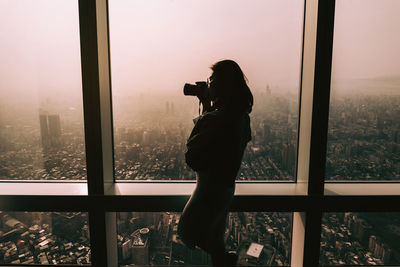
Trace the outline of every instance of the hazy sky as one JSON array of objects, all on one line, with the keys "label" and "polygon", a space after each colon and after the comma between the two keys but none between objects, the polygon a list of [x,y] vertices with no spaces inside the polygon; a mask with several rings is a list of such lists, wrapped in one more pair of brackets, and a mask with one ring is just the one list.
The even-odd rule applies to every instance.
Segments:
[{"label": "hazy sky", "polygon": [[301,49],[301,36],[303,12],[303,2],[298,0],[254,0],[250,1],[238,0],[159,0],[155,1],[143,0],[119,0],[110,2],[110,24],[112,73],[114,92],[118,94],[131,90],[156,90],[181,91],[184,83],[207,79],[210,74],[209,66],[221,59],[233,59],[237,61],[250,81],[250,85],[263,90],[268,82],[272,85],[296,89],[299,77]]},{"label": "hazy sky", "polygon": [[336,5],[333,66],[333,79],[343,80],[354,79],[368,79],[383,76],[400,76],[400,0],[337,0]]},{"label": "hazy sky", "polygon": [[0,98],[9,95],[20,98],[29,98],[33,102],[39,102],[48,97],[81,98],[81,76],[78,7],[78,2],[69,0],[65,1],[53,0],[0,0],[0,88]]},{"label": "hazy sky", "polygon": [[[112,75],[115,96],[153,89],[171,92],[181,92],[183,83],[206,79],[210,73],[208,67],[220,59],[231,58],[239,63],[248,77],[253,90],[265,88],[267,83],[296,91],[299,77],[303,2],[298,0],[110,0],[110,16]],[[81,82],[78,7],[78,0],[0,0],[0,98],[7,99],[9,95],[39,102],[51,95],[61,98],[81,98]],[[400,0],[338,0],[335,30],[334,65],[334,79],[373,78],[379,76],[400,75]]]}]

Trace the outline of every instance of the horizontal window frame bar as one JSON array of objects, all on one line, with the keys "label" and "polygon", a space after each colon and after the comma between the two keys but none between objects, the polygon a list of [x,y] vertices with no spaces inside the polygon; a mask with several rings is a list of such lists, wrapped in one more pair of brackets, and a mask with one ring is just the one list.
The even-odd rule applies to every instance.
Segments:
[{"label": "horizontal window frame bar", "polygon": [[[0,211],[55,211],[112,212],[135,211],[142,212],[146,211],[153,212],[161,212],[163,211],[178,212],[182,211],[190,196],[185,196],[0,196]],[[374,212],[387,211],[400,212],[400,205],[396,205],[400,200],[400,195],[392,196],[235,196],[230,211],[255,211],[266,212],[271,211],[310,212],[345,212],[349,211],[368,212]]]},{"label": "horizontal window frame bar", "polygon": [[72,183],[87,184],[87,180],[63,180],[59,179],[49,180],[29,180],[25,179],[15,180],[11,179],[7,180],[3,179],[4,180],[0,180],[0,184],[5,183],[63,183],[67,184]]},{"label": "horizontal window frame bar", "polygon": [[86,266],[93,266],[90,264],[82,264],[78,265],[78,264],[73,265],[69,264],[68,265],[66,264],[0,264],[0,266],[30,266],[35,267],[33,266],[49,267],[60,266],[65,267],[69,267]]},{"label": "horizontal window frame bar", "polygon": [[[374,265],[320,265],[317,267],[339,267],[337,266],[344,267],[355,267],[370,266],[374,266]],[[398,267],[398,265],[376,265],[375,266],[384,267]]]}]

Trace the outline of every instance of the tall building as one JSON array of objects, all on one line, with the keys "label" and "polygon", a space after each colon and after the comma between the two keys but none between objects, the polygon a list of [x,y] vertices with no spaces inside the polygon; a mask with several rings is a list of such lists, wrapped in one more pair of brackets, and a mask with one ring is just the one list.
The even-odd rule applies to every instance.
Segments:
[{"label": "tall building", "polygon": [[69,240],[78,240],[82,235],[82,230],[83,226],[87,224],[85,216],[85,213],[77,212],[53,212],[51,214],[53,234],[58,237],[60,237]]},{"label": "tall building", "polygon": [[166,109],[165,110],[166,114],[169,114],[170,112],[170,104],[167,100],[166,105]]},{"label": "tall building", "polygon": [[50,115],[44,114],[40,114],[39,117],[42,146],[44,150],[48,150],[52,148],[56,148],[60,146],[61,144],[61,128],[60,117],[58,114]]},{"label": "tall building", "polygon": [[132,251],[131,255],[132,259],[132,264],[137,265],[148,265],[149,263],[149,240],[148,236],[149,230],[148,228],[143,228],[138,231],[132,235],[133,239],[132,246]]},{"label": "tall building", "polygon": [[295,165],[295,161],[296,157],[295,152],[296,154],[295,146],[292,144],[288,143],[284,143],[282,146],[281,157],[282,168],[289,171],[290,170],[291,171],[294,169]]},{"label": "tall building", "polygon": [[48,115],[48,123],[49,135],[53,138],[60,138],[61,134],[60,116],[58,115]]},{"label": "tall building", "polygon": [[125,260],[130,259],[132,251],[132,240],[130,239],[126,240],[122,245],[122,259]]},{"label": "tall building", "polygon": [[370,251],[374,251],[377,240],[376,236],[372,235],[371,237],[370,235],[369,242],[369,249]]},{"label": "tall building", "polygon": [[47,115],[41,114],[39,116],[40,124],[40,128],[42,145],[43,149],[45,149],[46,150],[48,148],[49,136],[48,124],[47,119]]}]

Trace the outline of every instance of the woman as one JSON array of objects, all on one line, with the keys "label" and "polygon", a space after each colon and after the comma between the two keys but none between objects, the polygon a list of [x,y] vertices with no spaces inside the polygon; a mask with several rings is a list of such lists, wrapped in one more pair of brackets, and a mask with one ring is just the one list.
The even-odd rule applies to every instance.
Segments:
[{"label": "woman", "polygon": [[197,120],[187,143],[186,162],[197,174],[197,185],[182,214],[178,227],[178,233],[183,242],[190,248],[199,247],[211,255],[213,266],[236,266],[237,254],[226,253],[224,239],[226,218],[234,194],[235,184],[235,179],[239,170],[246,145],[251,139],[251,134],[249,114],[252,109],[253,97],[247,84],[246,78],[238,64],[231,60],[224,60],[214,64],[211,68],[213,72],[210,78],[209,89],[209,99],[199,99],[203,104],[203,113]]}]

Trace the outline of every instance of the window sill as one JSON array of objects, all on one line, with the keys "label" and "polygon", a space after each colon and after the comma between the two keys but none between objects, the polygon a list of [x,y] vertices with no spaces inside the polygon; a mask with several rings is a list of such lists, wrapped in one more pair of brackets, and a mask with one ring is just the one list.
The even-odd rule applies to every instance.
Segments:
[{"label": "window sill", "polygon": [[[39,195],[84,196],[88,195],[87,183],[74,181],[69,182],[49,181],[44,182],[40,181],[16,181],[10,182],[8,181],[0,182],[0,195]],[[195,187],[195,182],[174,183],[160,182],[132,182],[128,183],[116,183],[110,186],[105,195],[114,196],[122,195],[145,196],[184,196],[191,195]],[[355,196],[382,195],[400,195],[400,183],[325,183],[324,194],[328,196],[341,195]],[[263,196],[267,195],[276,196],[303,196],[307,195],[307,183],[236,183],[235,196]]]},{"label": "window sill", "polygon": [[325,183],[324,194],[329,196],[334,195],[349,195],[349,196],[353,195],[358,196],[384,195],[388,196],[393,195],[400,195],[400,183],[393,183],[383,182],[381,183]]},{"label": "window sill", "polygon": [[88,195],[88,190],[86,182],[70,182],[48,181],[44,182],[40,181],[36,181],[26,180],[28,181],[8,182],[10,181],[0,183],[0,195],[43,195],[51,196],[55,195],[60,196],[83,196]]},{"label": "window sill", "polygon": [[[106,195],[151,196],[184,196],[191,195],[195,187],[195,182],[176,183],[154,182],[131,182],[129,183],[116,183],[107,190]],[[265,195],[282,196],[280,195],[290,196],[294,195],[301,196],[307,195],[307,183],[240,183],[240,182],[236,184],[235,195],[240,196],[261,196]]]}]

